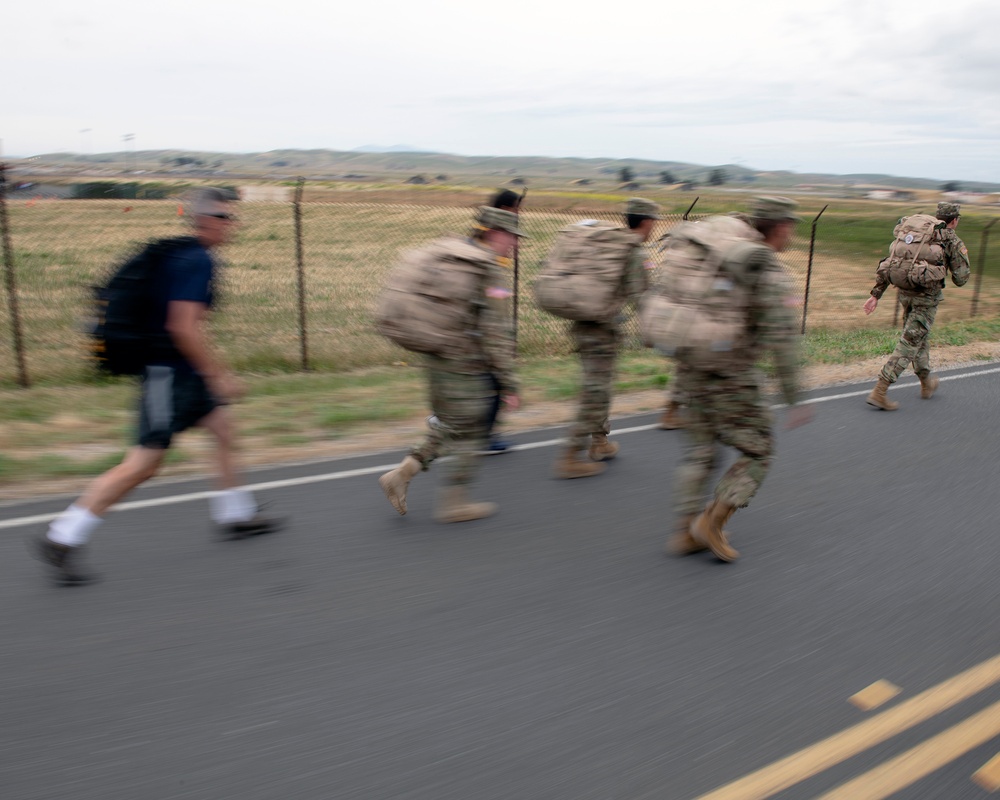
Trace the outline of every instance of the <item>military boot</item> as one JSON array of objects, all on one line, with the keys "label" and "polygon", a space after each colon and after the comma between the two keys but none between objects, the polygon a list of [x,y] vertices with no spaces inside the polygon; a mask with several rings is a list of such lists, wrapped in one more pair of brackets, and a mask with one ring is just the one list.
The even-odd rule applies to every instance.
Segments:
[{"label": "military boot", "polygon": [[704,551],[709,547],[693,537],[690,529],[696,515],[685,515],[678,522],[674,532],[666,543],[665,550],[668,555],[684,556]]},{"label": "military boot", "polygon": [[899,403],[892,401],[888,399],[886,393],[890,385],[885,378],[880,376],[876,385],[866,399],[867,403],[882,410],[891,411],[895,410],[899,407]]},{"label": "military boot", "polygon": [[921,389],[920,395],[922,399],[930,399],[936,391],[941,379],[928,373],[923,375],[917,375],[920,381]]},{"label": "military boot", "polygon": [[683,419],[680,411],[681,405],[675,402],[670,402],[661,415],[658,425],[659,429],[666,430],[675,430],[683,427]]},{"label": "military boot", "polygon": [[616,456],[620,448],[619,444],[609,441],[607,434],[592,434],[592,442],[588,452],[589,458],[593,461],[604,461],[612,459]]},{"label": "military boot", "polygon": [[695,518],[690,527],[690,533],[695,540],[704,543],[718,559],[727,562],[733,562],[739,558],[739,553],[729,544],[726,533],[723,529],[726,523],[737,508],[714,499],[699,516]]},{"label": "military boot", "polygon": [[461,485],[445,486],[441,491],[438,506],[435,512],[435,518],[438,522],[447,523],[470,521],[488,517],[496,513],[498,507],[495,503],[487,502],[473,502],[468,499],[465,487]]},{"label": "military boot", "polygon": [[407,513],[406,503],[406,495],[409,482],[421,469],[421,463],[413,457],[408,455],[398,467],[382,475],[379,479],[379,484],[389,501],[401,516]]},{"label": "military boot", "polygon": [[554,477],[561,479],[569,479],[594,476],[603,472],[606,468],[605,464],[577,458],[578,451],[572,445],[562,451],[555,464],[553,470]]}]

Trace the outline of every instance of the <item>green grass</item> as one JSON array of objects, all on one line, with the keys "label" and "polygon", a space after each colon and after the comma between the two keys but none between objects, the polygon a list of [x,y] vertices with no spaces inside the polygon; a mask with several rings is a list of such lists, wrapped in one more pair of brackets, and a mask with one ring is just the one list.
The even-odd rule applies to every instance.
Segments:
[{"label": "green grass", "polygon": [[[338,373],[271,373],[246,375],[250,390],[247,399],[234,408],[242,432],[253,440],[253,447],[294,449],[318,440],[339,439],[374,430],[387,421],[418,420],[427,410],[425,377],[418,363],[405,366],[388,366]],[[36,479],[95,475],[117,463],[134,427],[135,386],[128,381],[106,381],[62,387],[51,385],[24,390],[0,387],[0,483]],[[846,364],[891,353],[899,333],[894,329],[812,330],[803,339],[804,358],[811,364]],[[573,402],[579,390],[580,366],[576,356],[522,359],[518,369],[526,408],[537,402]],[[616,392],[658,390],[670,384],[672,364],[650,350],[622,353],[617,364]],[[1000,341],[1000,317],[983,317],[936,324],[932,336],[933,346],[963,345],[978,341]],[[168,464],[189,461],[193,456],[182,448],[169,451]],[[108,452],[86,457],[86,446],[102,445]],[[767,360],[761,366],[770,371]]]},{"label": "green grass", "polygon": [[839,331],[824,329],[812,331],[803,339],[806,363],[842,364],[865,359],[886,352],[891,352],[898,338],[898,331],[891,329],[863,329],[851,331]]},{"label": "green grass", "polygon": [[[803,339],[804,355],[807,363],[844,364],[891,353],[899,337],[899,331],[895,329],[858,329],[850,331],[819,329],[810,331]],[[931,334],[931,346],[959,346],[978,341],[1000,341],[1000,318],[978,318],[935,324]]]},{"label": "green grass", "polygon": [[[63,455],[51,453],[44,453],[36,455],[8,455],[0,454],[0,481],[24,480],[28,478],[37,479],[84,477],[97,475],[119,464],[124,456],[124,450],[91,458],[73,458]],[[178,464],[188,460],[189,456],[182,449],[171,449],[165,457],[165,465]]]},{"label": "green grass", "polygon": [[330,404],[326,411],[320,412],[318,422],[320,427],[336,429],[362,422],[377,422],[404,419],[412,415],[415,407],[405,402],[387,400],[380,402],[354,403],[341,404],[331,400]]}]

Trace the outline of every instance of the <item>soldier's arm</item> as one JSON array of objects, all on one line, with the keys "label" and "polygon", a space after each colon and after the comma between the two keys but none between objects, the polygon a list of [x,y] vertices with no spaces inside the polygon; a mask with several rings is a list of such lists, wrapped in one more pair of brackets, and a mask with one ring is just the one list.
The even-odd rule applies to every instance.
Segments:
[{"label": "soldier's arm", "polygon": [[884,293],[889,286],[890,285],[886,274],[881,272],[876,272],[876,281],[875,285],[871,290],[869,294],[877,300],[881,299]]},{"label": "soldier's arm", "polygon": [[967,248],[960,238],[953,231],[947,230],[943,239],[946,263],[951,275],[951,279],[954,285],[960,287],[966,284],[971,274],[971,267]]},{"label": "soldier's arm", "polygon": [[491,268],[487,278],[487,287],[485,304],[480,314],[479,321],[482,346],[488,367],[500,385],[500,394],[515,395],[518,390],[514,367],[514,343],[511,325],[504,308],[504,303],[499,294],[504,287],[503,277],[498,268]]},{"label": "soldier's arm", "polygon": [[773,253],[762,248],[751,257],[750,270],[757,274],[757,279],[754,303],[751,309],[751,323],[760,344],[771,351],[783,397],[787,405],[794,405],[797,401],[800,388],[800,359],[795,310],[798,304],[784,270]]},{"label": "soldier's arm", "polygon": [[646,265],[647,255],[645,248],[638,245],[631,250],[624,274],[623,287],[626,298],[632,302],[636,302],[648,287],[648,277]]}]

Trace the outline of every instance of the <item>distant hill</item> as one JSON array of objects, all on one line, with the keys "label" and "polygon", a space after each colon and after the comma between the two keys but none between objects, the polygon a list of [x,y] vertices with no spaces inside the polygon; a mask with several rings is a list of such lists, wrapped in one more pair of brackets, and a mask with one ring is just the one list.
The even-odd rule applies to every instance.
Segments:
[{"label": "distant hill", "polygon": [[373,153],[398,153],[402,152],[415,153],[432,153],[436,151],[427,150],[409,145],[398,144],[400,145],[383,146],[381,145],[365,145],[355,148],[350,152]]},{"label": "distant hill", "polygon": [[[30,161],[32,171],[81,173],[85,170],[119,175],[125,170],[162,175],[201,177],[216,176],[288,180],[300,175],[316,180],[403,179],[417,175],[460,183],[474,177],[498,184],[520,177],[527,183],[618,182],[623,169],[628,169],[638,182],[650,185],[661,181],[665,172],[676,183],[693,182],[707,184],[714,169],[723,171],[727,188],[791,188],[842,189],[861,186],[879,186],[906,189],[939,189],[946,180],[878,174],[837,175],[758,170],[735,164],[703,165],[673,161],[597,158],[568,158],[533,156],[462,156],[444,153],[414,151],[406,145],[379,146],[369,145],[351,151],[283,149],[256,153],[240,153],[164,150],[93,154],[51,153],[20,160],[10,159],[13,165]],[[1000,192],[1000,183],[957,181],[963,192]]]}]

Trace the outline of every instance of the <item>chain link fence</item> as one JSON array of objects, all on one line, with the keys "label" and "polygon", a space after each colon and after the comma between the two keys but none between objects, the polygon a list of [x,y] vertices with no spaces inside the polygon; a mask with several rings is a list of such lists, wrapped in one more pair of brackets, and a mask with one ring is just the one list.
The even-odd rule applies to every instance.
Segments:
[{"label": "chain link fence", "polygon": [[[371,319],[376,298],[400,251],[448,232],[467,232],[472,224],[473,208],[365,203],[282,203],[241,202],[240,232],[225,250],[218,295],[220,313],[213,315],[214,332],[235,368],[251,372],[305,368],[334,371],[407,361],[413,357],[376,334]],[[8,201],[10,237],[8,300],[0,317],[0,382],[15,381],[20,347],[32,381],[59,382],[92,378],[82,325],[91,285],[101,280],[125,253],[151,238],[182,234],[185,227],[176,201],[66,200]],[[802,223],[791,246],[780,256],[800,294],[805,297],[802,329],[887,327],[895,323],[885,308],[868,318],[860,311],[874,280],[874,269],[890,240],[895,218],[828,214]],[[508,275],[520,355],[530,358],[570,353],[569,324],[536,309],[529,288],[559,228],[585,218],[621,219],[612,213],[533,211],[528,207],[520,216],[528,234]],[[965,290],[948,289],[938,320],[1000,314],[1000,257],[984,248],[989,218],[968,225],[965,217],[961,234],[972,252],[975,277]],[[658,258],[655,242],[683,219],[678,213],[658,223],[649,247],[651,260]],[[641,348],[634,311],[625,323],[625,347]]]}]

